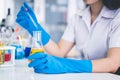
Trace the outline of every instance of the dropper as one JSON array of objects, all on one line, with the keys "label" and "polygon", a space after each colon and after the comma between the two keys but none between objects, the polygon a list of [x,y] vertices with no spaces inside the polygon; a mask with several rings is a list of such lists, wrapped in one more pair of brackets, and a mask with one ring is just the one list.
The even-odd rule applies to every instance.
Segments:
[{"label": "dropper", "polygon": [[36,23],[28,11],[28,8],[25,8],[28,16],[32,22],[35,27],[37,28],[37,24]]}]

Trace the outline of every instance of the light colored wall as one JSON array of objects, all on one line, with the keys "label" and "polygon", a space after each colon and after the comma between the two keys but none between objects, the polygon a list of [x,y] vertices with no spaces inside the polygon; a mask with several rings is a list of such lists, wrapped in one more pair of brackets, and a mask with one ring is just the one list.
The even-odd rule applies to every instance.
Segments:
[{"label": "light colored wall", "polygon": [[0,22],[2,19],[3,18],[5,17],[4,6],[4,0],[0,0]]},{"label": "light colored wall", "polygon": [[34,8],[37,18],[40,23],[45,23],[45,0],[35,0],[34,3]]}]

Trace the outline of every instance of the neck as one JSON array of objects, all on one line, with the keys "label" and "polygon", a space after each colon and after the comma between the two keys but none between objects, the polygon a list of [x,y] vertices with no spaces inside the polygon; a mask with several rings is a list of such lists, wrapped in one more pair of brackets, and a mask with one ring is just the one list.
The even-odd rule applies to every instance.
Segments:
[{"label": "neck", "polygon": [[101,0],[99,0],[99,1],[95,3],[90,5],[90,8],[91,16],[98,16],[103,6],[103,4]]}]

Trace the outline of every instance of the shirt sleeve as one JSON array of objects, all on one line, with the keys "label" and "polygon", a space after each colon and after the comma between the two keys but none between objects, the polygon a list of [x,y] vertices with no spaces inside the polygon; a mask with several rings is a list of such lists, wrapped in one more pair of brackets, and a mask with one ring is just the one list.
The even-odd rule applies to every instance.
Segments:
[{"label": "shirt sleeve", "polygon": [[112,26],[112,30],[110,36],[109,44],[109,48],[118,47],[120,47],[120,11],[119,13],[113,21]]},{"label": "shirt sleeve", "polygon": [[75,31],[74,27],[75,29],[75,16],[73,16],[73,18],[68,22],[68,26],[67,26],[65,31],[62,37],[62,39],[72,42],[75,42],[75,34],[74,29]]}]

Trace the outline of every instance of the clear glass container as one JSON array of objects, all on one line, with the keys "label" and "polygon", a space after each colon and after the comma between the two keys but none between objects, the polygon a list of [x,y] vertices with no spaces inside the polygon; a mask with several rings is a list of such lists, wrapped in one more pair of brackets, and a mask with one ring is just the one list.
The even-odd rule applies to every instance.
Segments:
[{"label": "clear glass container", "polygon": [[11,46],[1,46],[0,49],[0,67],[14,66],[15,64],[15,47]]},{"label": "clear glass container", "polygon": [[38,53],[36,52],[40,52],[44,53],[44,50],[41,39],[41,31],[33,31],[33,37],[31,50],[31,54]]}]

